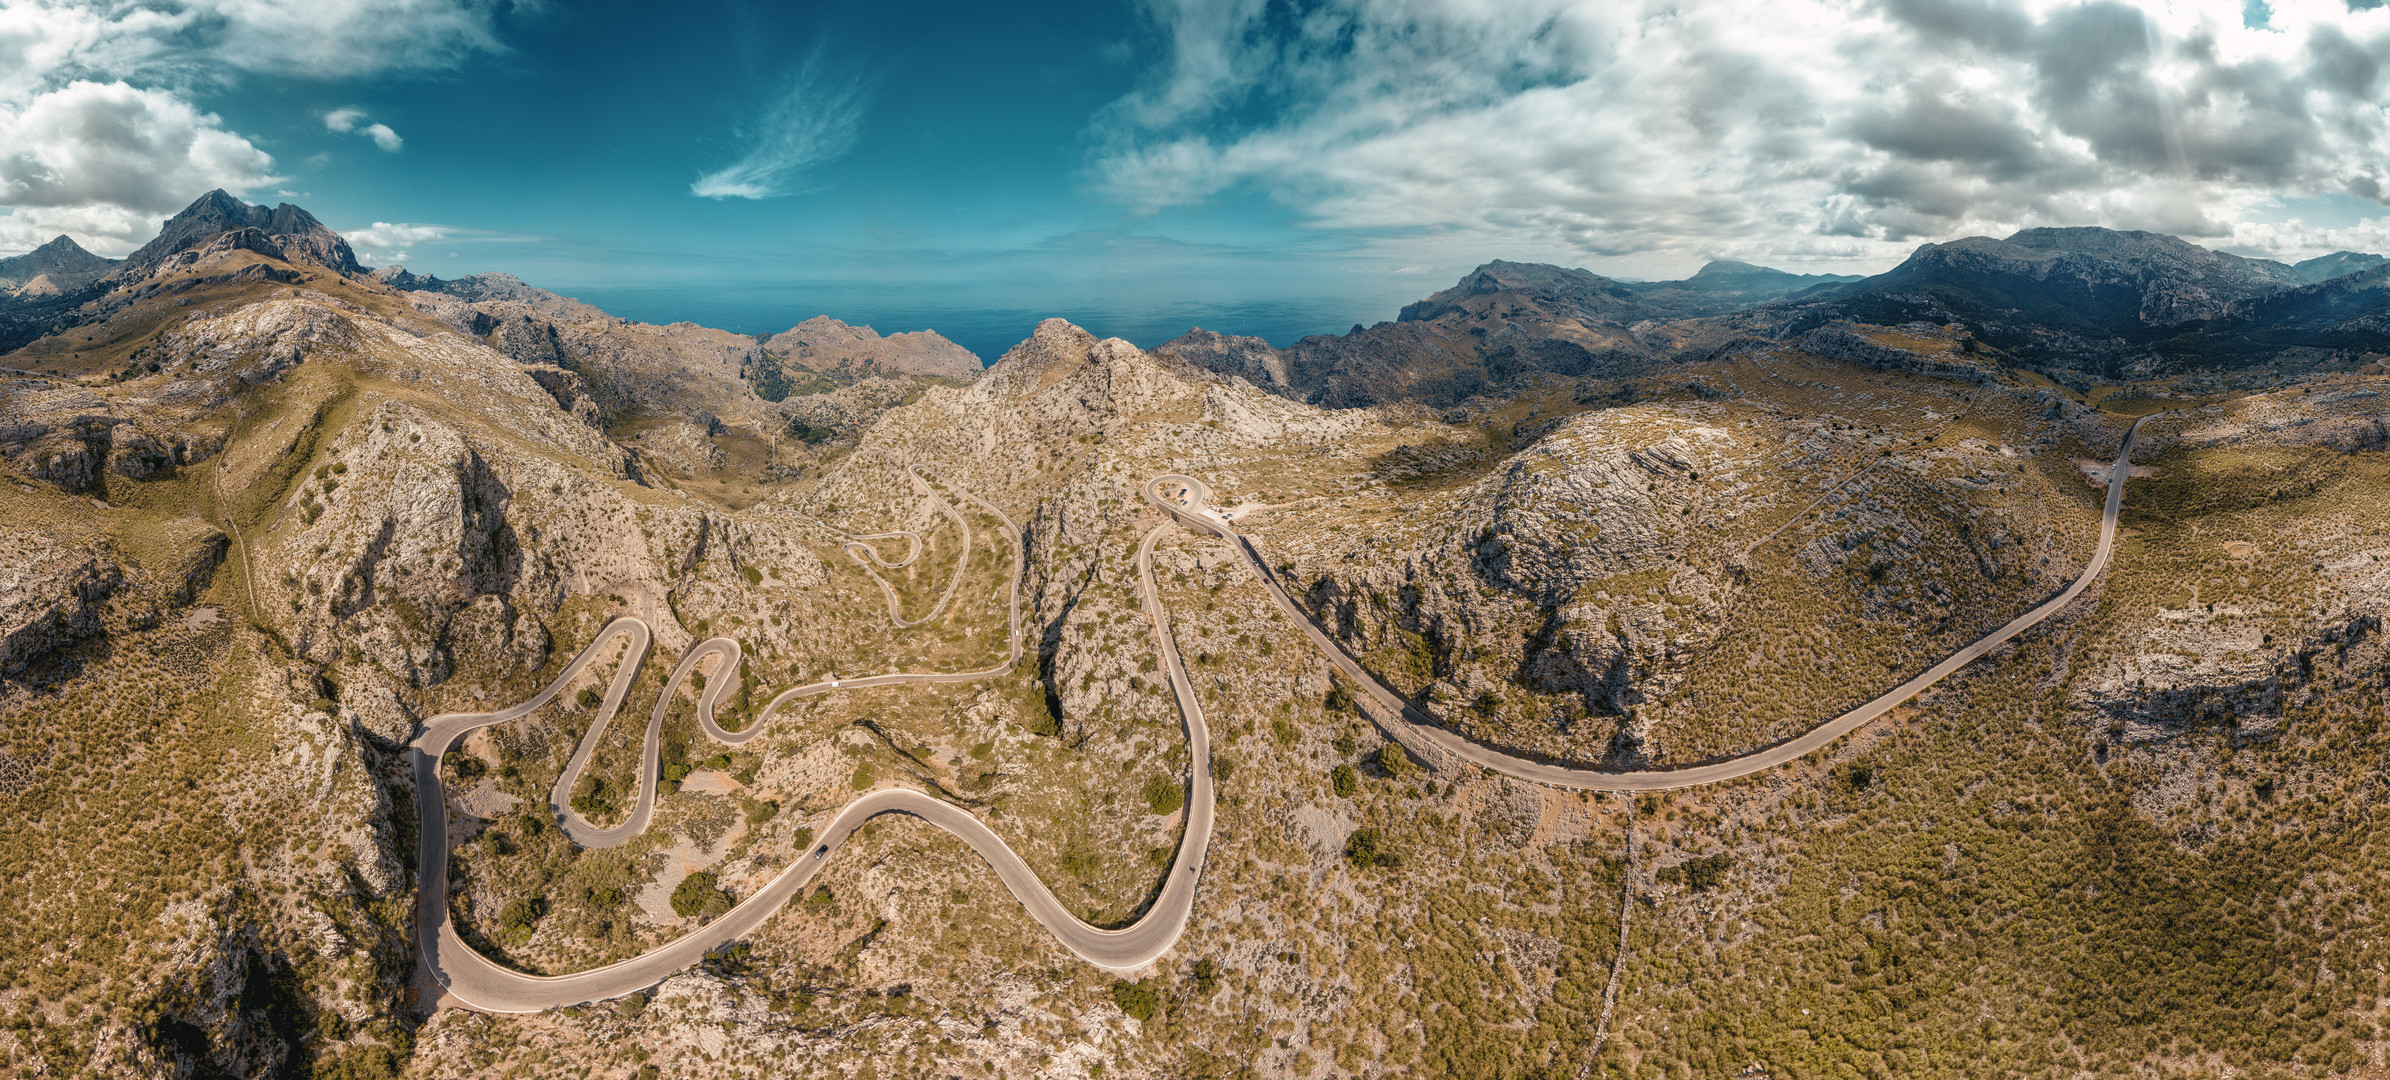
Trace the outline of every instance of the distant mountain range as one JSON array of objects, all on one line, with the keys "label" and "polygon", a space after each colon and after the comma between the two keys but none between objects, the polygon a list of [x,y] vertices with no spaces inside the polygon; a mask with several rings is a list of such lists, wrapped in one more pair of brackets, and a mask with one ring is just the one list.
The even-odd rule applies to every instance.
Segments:
[{"label": "distant mountain range", "polygon": [[1315,403],[1348,407],[1406,399],[1444,406],[1531,374],[1634,374],[1744,338],[1784,339],[1834,322],[1960,324],[2021,366],[2111,374],[2253,364],[2300,351],[2390,352],[2390,258],[2344,251],[2294,264],[2214,252],[2169,235],[2087,227],[2025,230],[2004,239],[1973,237],[1921,247],[1899,266],[1873,277],[1799,275],[1743,263],[1713,262],[1685,281],[1622,282],[1580,269],[1502,261],[1485,263],[1451,287],[1402,308],[1398,319],[1273,349],[1266,342],[1196,330],[1156,351]]},{"label": "distant mountain range", "polygon": [[[576,349],[639,353],[669,339],[673,350],[691,348],[696,338],[717,335],[700,352],[737,355],[737,365],[765,399],[777,401],[794,392],[817,392],[875,376],[973,379],[982,368],[981,358],[930,330],[888,335],[819,315],[766,339],[690,326],[677,334],[649,333],[594,306],[532,286],[509,274],[485,273],[456,279],[414,274],[401,265],[370,270],[359,263],[347,241],[302,208],[286,203],[268,209],[218,190],[209,192],[163,224],[159,235],[123,260],[99,258],[64,235],[27,254],[0,260],[0,351],[11,350],[48,333],[107,315],[111,292],[138,291],[143,283],[222,262],[242,251],[397,289],[457,327],[527,364],[570,363]],[[597,343],[599,337],[623,338],[627,333],[647,344]]]},{"label": "distant mountain range", "polygon": [[[1875,276],[1803,275],[1734,261],[1714,261],[1686,280],[1631,283],[1572,268],[1497,260],[1480,266],[1452,286],[1402,308],[1397,319],[1275,347],[1260,339],[1193,330],[1155,351],[1311,403],[1349,407],[1402,400],[1445,405],[1534,374],[1634,374],[1744,338],[1783,339],[1833,322],[1961,324],[2011,364],[2105,374],[2237,367],[2311,354],[2390,352],[2390,257],[2344,251],[2294,264],[2230,255],[2158,233],[2080,227],[2028,229],[2002,239],[1975,237],[1922,246],[1898,266]],[[567,364],[579,352],[700,348],[708,364],[730,362],[766,401],[813,393],[877,376],[971,379],[981,358],[930,330],[891,334],[818,315],[775,335],[750,337],[683,324],[637,331],[638,345],[608,327],[636,327],[597,308],[494,272],[449,281],[393,267],[368,272],[343,239],[299,206],[254,206],[216,190],[166,222],[158,237],[121,261],[94,256],[63,236],[27,254],[0,260],[0,351],[104,315],[130,289],[248,252],[395,289],[524,363]]]}]

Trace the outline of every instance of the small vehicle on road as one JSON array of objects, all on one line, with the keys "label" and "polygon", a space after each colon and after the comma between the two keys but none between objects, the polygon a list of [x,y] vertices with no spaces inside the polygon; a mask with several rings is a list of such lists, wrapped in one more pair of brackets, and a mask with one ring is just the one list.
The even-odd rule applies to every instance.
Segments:
[{"label": "small vehicle on road", "polygon": [[813,854],[813,858],[818,861],[824,858],[829,850],[827,845],[825,844],[818,847]]}]

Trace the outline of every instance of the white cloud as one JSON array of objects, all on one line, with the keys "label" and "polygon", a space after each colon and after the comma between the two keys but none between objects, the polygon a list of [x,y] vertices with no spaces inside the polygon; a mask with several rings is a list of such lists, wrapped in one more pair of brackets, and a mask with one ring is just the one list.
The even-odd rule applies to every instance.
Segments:
[{"label": "white cloud", "polygon": [[[214,186],[237,192],[273,182],[273,159],[250,140],[191,104],[198,90],[227,85],[249,73],[333,79],[448,67],[472,55],[504,51],[495,34],[495,20],[510,0],[0,0],[0,209],[0,251],[65,231],[96,251],[122,252],[155,234],[158,220]],[[384,123],[357,127],[361,114],[342,121],[326,116],[331,131],[357,130],[391,153],[402,149],[403,139]]]},{"label": "white cloud", "polygon": [[457,238],[462,231],[431,224],[387,223],[376,221],[367,227],[344,230],[342,234],[349,242],[361,261],[369,265],[389,265],[403,262],[411,257],[411,249],[416,246]]},{"label": "white cloud", "polygon": [[178,209],[198,193],[219,187],[237,190],[275,182],[272,157],[222,126],[220,120],[167,93],[122,84],[77,81],[18,106],[0,103],[0,204],[14,208],[12,223],[38,229],[72,226],[83,231],[79,239],[96,249],[127,250],[156,233],[156,215]]},{"label": "white cloud", "polygon": [[359,124],[368,117],[364,110],[352,106],[327,112],[323,118],[327,131],[342,134],[356,132],[367,135],[382,151],[396,153],[403,147],[403,139],[392,129],[384,123]]},{"label": "white cloud", "polygon": [[775,98],[752,130],[741,133],[746,146],[744,155],[731,165],[704,175],[691,184],[691,193],[702,197],[760,199],[793,194],[799,178],[806,172],[846,154],[858,140],[862,117],[868,106],[868,92],[860,76],[830,70],[818,50],[794,72],[785,91]]},{"label": "white cloud", "polygon": [[2147,3],[1974,0],[1331,0],[1290,21],[1260,0],[1149,0],[1146,12],[1169,46],[1152,80],[1099,115],[1091,178],[1111,198],[1149,212],[1246,189],[1268,194],[1319,227],[1372,234],[1393,258],[1531,256],[1671,273],[1716,256],[1793,265],[1883,265],[1921,242],[2045,223],[2157,228],[2245,247],[2244,227],[2286,198],[2354,194],[2390,203],[2390,7],[2352,13],[2342,0],[2282,0],[2264,29],[2243,26],[2240,0],[2151,0]]}]

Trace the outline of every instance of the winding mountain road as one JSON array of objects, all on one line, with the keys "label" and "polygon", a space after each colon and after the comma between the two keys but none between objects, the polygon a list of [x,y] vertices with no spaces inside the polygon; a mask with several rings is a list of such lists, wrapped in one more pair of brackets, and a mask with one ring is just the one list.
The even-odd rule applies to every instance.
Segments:
[{"label": "winding mountain road", "polygon": [[816,847],[721,917],[663,946],[612,965],[562,976],[533,976],[503,967],[466,945],[454,929],[447,901],[446,796],[439,779],[440,758],[471,730],[525,717],[555,698],[621,635],[630,641],[588,732],[551,793],[551,810],[575,842],[591,848],[621,844],[644,830],[653,814],[662,722],[683,681],[709,656],[720,660],[698,701],[699,724],[709,738],[736,747],[762,732],[785,702],[813,694],[909,683],[958,683],[1012,671],[1022,653],[1019,595],[1027,557],[1020,530],[1000,509],[964,492],[1006,525],[1015,546],[1007,660],[986,669],[948,673],[895,673],[807,684],[776,695],[751,725],[735,733],[719,727],[712,711],[736,681],[742,650],[732,638],[707,638],[683,655],[652,712],[643,744],[638,801],[621,825],[599,829],[570,810],[568,793],[635,679],[653,638],[646,624],[631,616],[613,620],[539,695],[502,711],[434,716],[410,746],[419,813],[417,943],[429,973],[455,1003],[491,1013],[524,1013],[601,1000],[646,988],[701,961],[707,953],[751,934],[810,882],[831,855],[865,823],[881,814],[906,813],[951,832],[980,854],[1029,913],[1067,949],[1098,968],[1125,973],[1166,954],[1185,930],[1207,854],[1215,812],[1208,731],[1201,705],[1187,677],[1154,582],[1152,550],[1176,522],[1229,541],[1247,558],[1275,603],[1364,695],[1390,735],[1431,764],[1466,762],[1525,780],[1574,789],[1637,791],[1684,788],[1747,776],[1789,762],[1833,742],[2053,615],[2081,595],[2110,562],[2133,441],[2147,416],[2129,428],[2111,471],[2097,548],[2082,574],[2067,589],[1886,693],[1794,739],[1732,759],[1668,771],[1612,772],[1535,762],[1473,743],[1437,724],[1356,662],[1295,602],[1255,548],[1209,505],[1210,492],[1198,479],[1176,474],[1158,477],[1143,486],[1144,496],[1171,519],[1145,534],[1138,551],[1138,595],[1155,633],[1155,645],[1181,713],[1189,748],[1188,800],[1179,848],[1160,890],[1138,921],[1118,931],[1095,927],[1073,916],[999,835],[967,810],[910,788],[883,788],[853,799],[817,831]]},{"label": "winding mountain road", "polygon": [[1190,525],[1229,541],[1245,556],[1277,605],[1348,680],[1361,687],[1385,730],[1424,761],[1458,760],[1517,778],[1563,788],[1610,791],[1672,790],[1731,780],[1770,769],[1809,754],[1877,718],[2070,605],[2101,573],[2111,559],[2134,438],[2153,414],[2137,420],[2126,433],[2110,472],[2098,542],[2082,574],[2063,591],[1878,697],[1789,740],[1738,757],[1677,769],[1625,772],[1573,767],[1530,760],[1475,743],[1441,726],[1360,665],[1294,600],[1257,550],[1220,515],[1209,508],[1210,492],[1199,480],[1177,474],[1158,477],[1145,486],[1147,499]]},{"label": "winding mountain road", "polygon": [[1214,813],[1208,734],[1200,704],[1185,676],[1153,583],[1150,554],[1169,524],[1152,529],[1139,549],[1140,593],[1179,703],[1191,751],[1190,795],[1181,844],[1159,894],[1138,921],[1120,930],[1095,927],[1074,917],[1002,838],[970,812],[917,790],[893,787],[870,792],[850,802],[818,830],[815,847],[726,914],[685,936],[619,963],[562,976],[535,976],[505,968],[464,943],[448,911],[446,795],[439,779],[439,762],[456,741],[472,730],[525,717],[557,697],[620,635],[630,644],[589,729],[551,794],[551,808],[570,837],[587,848],[618,845],[643,831],[652,815],[659,768],[661,723],[682,682],[710,655],[721,659],[698,702],[697,715],[707,736],[729,745],[744,743],[763,730],[784,703],[811,694],[900,684],[965,682],[1009,672],[1022,654],[1018,593],[1026,562],[1018,527],[994,505],[964,493],[999,519],[1014,536],[1016,565],[1011,587],[1007,661],[975,672],[895,673],[809,684],[777,694],[751,725],[735,733],[720,728],[712,712],[736,679],[742,649],[732,638],[708,638],[685,653],[652,711],[642,750],[639,799],[623,824],[600,830],[573,813],[566,798],[638,672],[652,638],[646,623],[628,616],[610,622],[545,689],[526,702],[496,712],[446,714],[432,718],[410,746],[418,815],[417,944],[427,969],[444,994],[466,1007],[493,1013],[528,1013],[611,998],[650,986],[701,961],[707,953],[751,934],[805,887],[838,848],[871,818],[890,813],[907,813],[955,834],[982,856],[1029,913],[1077,956],[1106,971],[1134,971],[1168,951],[1184,930],[1208,848]]}]

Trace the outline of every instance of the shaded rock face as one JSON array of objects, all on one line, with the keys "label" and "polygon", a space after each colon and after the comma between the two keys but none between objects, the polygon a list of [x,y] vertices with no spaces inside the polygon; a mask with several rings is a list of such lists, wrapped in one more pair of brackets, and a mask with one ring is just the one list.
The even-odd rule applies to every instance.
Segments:
[{"label": "shaded rock face", "polygon": [[1152,350],[1157,355],[1168,357],[1213,372],[1242,378],[1258,387],[1283,391],[1289,384],[1285,366],[1277,350],[1259,337],[1225,335],[1193,327],[1185,334]]},{"label": "shaded rock face", "polygon": [[826,316],[816,316],[766,340],[762,348],[818,372],[842,367],[885,374],[904,374],[963,379],[976,378],[983,368],[979,357],[932,330],[901,332],[883,337],[870,326],[852,326]]},{"label": "shaded rock face", "polygon": [[1911,324],[1897,328],[1874,327],[1841,320],[1802,335],[1794,344],[1804,352],[1865,366],[1990,385],[1998,378],[1997,366],[1978,355],[1978,346],[1972,334],[1954,325]]},{"label": "shaded rock face", "polygon": [[114,552],[102,541],[79,542],[47,532],[9,529],[0,532],[0,677],[18,674],[40,655],[100,633],[103,605],[126,581]]},{"label": "shaded rock face", "polygon": [[2212,251],[2166,234],[2085,227],[2028,229],[2002,239],[1973,237],[1921,247],[1892,271],[1857,283],[1844,293],[1918,292],[1966,306],[2011,313],[2011,317],[2089,332],[2168,327],[2228,315],[2232,305],[2301,283],[2294,269],[2283,264]]},{"label": "shaded rock face", "polygon": [[123,264],[125,272],[137,278],[172,268],[177,256],[206,249],[228,233],[237,236],[230,245],[255,250],[291,262],[320,266],[346,275],[364,272],[346,241],[301,208],[287,203],[271,208],[249,204],[219,189],[202,196],[186,209],[164,223],[160,235],[129,256]]}]

